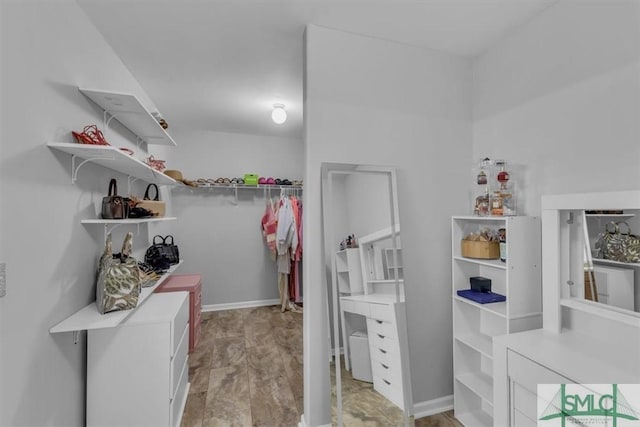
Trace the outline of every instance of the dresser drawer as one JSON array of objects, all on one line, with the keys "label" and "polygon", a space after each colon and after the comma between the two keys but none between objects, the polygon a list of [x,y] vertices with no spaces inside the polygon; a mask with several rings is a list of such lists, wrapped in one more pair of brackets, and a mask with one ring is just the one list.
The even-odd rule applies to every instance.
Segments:
[{"label": "dresser drawer", "polygon": [[[537,392],[534,393],[526,389],[516,382],[512,382],[512,397],[514,409],[516,409],[529,419],[535,420],[537,417]],[[518,426],[521,424],[514,424]]]},{"label": "dresser drawer", "polygon": [[201,286],[199,286],[193,291],[194,303],[194,308],[198,311],[202,310],[201,309],[202,297]]},{"label": "dresser drawer", "polygon": [[194,326],[191,339],[190,340],[190,352],[194,351],[198,344],[200,340],[201,334],[201,324],[199,323]]},{"label": "dresser drawer", "polygon": [[341,299],[341,303],[343,311],[348,312],[359,314],[368,318],[370,314],[370,303],[361,301],[357,301],[346,299]]},{"label": "dresser drawer", "polygon": [[529,391],[537,396],[537,384],[551,384],[572,383],[573,381],[541,365],[508,349],[507,357],[508,375],[511,381],[517,383],[524,389]]},{"label": "dresser drawer", "polygon": [[392,382],[391,380],[380,377],[374,374],[373,381],[374,385],[374,389],[398,406],[403,409],[404,403],[402,397],[402,384],[399,382]]},{"label": "dresser drawer", "polygon": [[367,318],[367,328],[369,335],[374,333],[386,337],[397,339],[397,334],[395,326],[393,323],[385,321],[369,318]]},{"label": "dresser drawer", "polygon": [[370,357],[372,361],[378,361],[384,363],[388,365],[393,363],[397,364],[400,358],[397,346],[389,345],[385,348],[382,348],[370,342],[369,347]]},{"label": "dresser drawer", "polygon": [[398,353],[399,348],[397,340],[393,338],[388,337],[378,333],[369,333],[368,335],[370,347],[377,348],[384,350],[390,353],[394,352]]},{"label": "dresser drawer", "polygon": [[189,329],[188,325],[184,328],[182,337],[177,351],[175,355],[171,361],[171,380],[170,397],[174,396],[177,388],[183,366],[187,360],[189,337]]},{"label": "dresser drawer", "polygon": [[398,362],[388,364],[378,361],[372,361],[372,374],[374,378],[378,377],[386,380],[391,383],[396,385],[401,388],[402,380],[402,376],[400,371],[398,368]]},{"label": "dresser drawer", "polygon": [[370,313],[369,317],[373,319],[391,322],[395,322],[394,308],[392,304],[384,304],[370,303]]},{"label": "dresser drawer", "polygon": [[[175,318],[172,323],[172,347],[171,356],[173,357],[176,353],[184,332],[189,320],[189,299],[187,296],[183,301],[183,302]],[[189,295],[185,292],[179,292],[182,294]]]},{"label": "dresser drawer", "polygon": [[188,391],[188,365],[186,361],[182,367],[179,380],[177,384],[177,390],[171,400],[171,411],[170,418],[172,421],[172,426],[176,427],[180,426]]}]

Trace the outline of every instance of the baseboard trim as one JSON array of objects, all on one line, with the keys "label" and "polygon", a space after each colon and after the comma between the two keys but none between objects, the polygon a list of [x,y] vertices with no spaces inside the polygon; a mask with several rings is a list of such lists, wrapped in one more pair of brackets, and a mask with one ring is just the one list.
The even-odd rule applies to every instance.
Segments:
[{"label": "baseboard trim", "polygon": [[414,414],[415,418],[420,418],[428,416],[447,411],[453,409],[453,401],[454,403],[453,395],[450,395],[424,402],[414,403]]},{"label": "baseboard trim", "polygon": [[203,312],[210,312],[226,310],[245,308],[260,307],[264,306],[279,305],[281,300],[277,299],[271,299],[269,300],[263,300],[249,301],[234,303],[217,304],[209,305],[202,305],[201,310]]}]

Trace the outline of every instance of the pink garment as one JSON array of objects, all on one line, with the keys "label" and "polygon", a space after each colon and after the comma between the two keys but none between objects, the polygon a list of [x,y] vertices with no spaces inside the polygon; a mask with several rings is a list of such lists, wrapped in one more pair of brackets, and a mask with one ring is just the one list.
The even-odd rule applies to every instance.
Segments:
[{"label": "pink garment", "polygon": [[272,255],[275,256],[277,251],[276,242],[277,218],[273,204],[270,198],[267,202],[265,212],[263,216],[261,221],[262,227],[262,232],[265,239],[267,245]]}]

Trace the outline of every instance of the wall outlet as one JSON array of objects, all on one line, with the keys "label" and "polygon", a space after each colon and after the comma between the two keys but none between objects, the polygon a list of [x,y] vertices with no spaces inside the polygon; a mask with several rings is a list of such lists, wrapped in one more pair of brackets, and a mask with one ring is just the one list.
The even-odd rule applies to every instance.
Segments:
[{"label": "wall outlet", "polygon": [[0,262],[0,297],[4,297],[6,294],[6,263],[2,262],[1,264]]}]

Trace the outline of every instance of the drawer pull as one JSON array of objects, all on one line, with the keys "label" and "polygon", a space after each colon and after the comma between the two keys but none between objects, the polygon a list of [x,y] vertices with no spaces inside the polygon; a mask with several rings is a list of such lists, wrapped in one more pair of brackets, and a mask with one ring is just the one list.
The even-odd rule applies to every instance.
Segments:
[{"label": "drawer pull", "polygon": [[375,319],[377,320],[374,320],[377,322],[375,323],[381,324],[384,322],[380,320]]},{"label": "drawer pull", "polygon": [[383,349],[379,349],[380,352],[384,354],[388,353],[387,352],[387,351]]},{"label": "drawer pull", "polygon": [[381,363],[381,366],[386,369],[389,369],[389,366],[385,365],[386,364]]},{"label": "drawer pull", "polygon": [[386,338],[385,337],[384,335],[378,334],[377,335],[378,337],[382,339]]},{"label": "drawer pull", "polygon": [[388,384],[386,385],[390,385],[392,384],[388,381],[384,379],[383,378],[384,383]]}]

